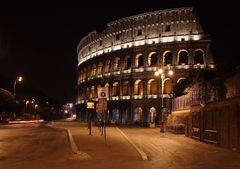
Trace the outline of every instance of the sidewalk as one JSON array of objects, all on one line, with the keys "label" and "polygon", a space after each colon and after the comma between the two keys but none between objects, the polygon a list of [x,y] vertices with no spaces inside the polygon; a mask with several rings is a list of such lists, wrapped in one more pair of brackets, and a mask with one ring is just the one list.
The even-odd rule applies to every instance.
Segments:
[{"label": "sidewalk", "polygon": [[93,126],[92,130],[92,134],[90,136],[87,126],[87,124],[71,122],[72,123],[61,122],[52,124],[57,127],[61,127],[69,129],[78,148],[81,154],[84,153],[90,156],[88,159],[79,157],[81,161],[81,166],[85,166],[84,168],[99,168],[97,169],[105,168],[103,169],[110,168],[132,168],[134,165],[134,168],[143,168],[144,162],[140,155],[132,145],[128,141],[119,131],[116,127],[106,127],[106,143],[104,137],[96,126]]}]

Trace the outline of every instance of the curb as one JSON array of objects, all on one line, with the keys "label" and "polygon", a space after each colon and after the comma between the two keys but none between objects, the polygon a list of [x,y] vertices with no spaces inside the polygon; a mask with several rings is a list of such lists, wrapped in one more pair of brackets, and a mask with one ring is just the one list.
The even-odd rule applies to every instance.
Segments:
[{"label": "curb", "polygon": [[67,132],[68,139],[70,143],[71,148],[73,153],[76,154],[81,155],[82,159],[91,159],[91,156],[86,153],[82,152],[79,151],[77,146],[74,140],[70,130],[66,128],[51,126],[53,125],[46,125],[46,126],[59,130],[63,130]]},{"label": "curb", "polygon": [[66,131],[68,135],[68,138],[70,142],[71,148],[73,152],[73,153],[77,154],[81,154],[80,153],[77,147],[72,135],[69,129],[64,128]]},{"label": "curb", "polygon": [[142,160],[145,160],[143,161],[148,160],[147,154],[142,150],[138,147],[137,146],[131,139],[127,137],[125,133],[123,133],[121,129],[117,127],[116,127],[118,130],[128,141],[138,152],[141,156]]}]

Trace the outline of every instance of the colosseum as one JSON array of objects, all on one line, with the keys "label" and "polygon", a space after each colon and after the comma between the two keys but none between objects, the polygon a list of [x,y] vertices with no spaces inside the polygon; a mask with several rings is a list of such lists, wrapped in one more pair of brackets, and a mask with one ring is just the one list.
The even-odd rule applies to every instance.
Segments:
[{"label": "colosseum", "polygon": [[[97,93],[98,87],[108,87],[109,93],[109,97],[107,100],[108,109],[107,114],[107,119],[122,124],[148,124],[153,121],[158,123],[164,118],[163,113],[169,113],[171,110],[171,99],[173,96],[172,88],[182,80],[189,79],[193,74],[202,69],[215,69],[215,65],[210,46],[210,36],[204,33],[201,24],[192,7],[185,7],[179,8],[168,9],[150,12],[124,18],[108,23],[106,29],[100,32],[93,31],[82,38],[77,47],[78,60],[77,75],[78,73],[76,107],[79,118],[83,121],[87,121],[86,101],[91,100],[98,102]],[[160,111],[165,107],[164,111]]]}]

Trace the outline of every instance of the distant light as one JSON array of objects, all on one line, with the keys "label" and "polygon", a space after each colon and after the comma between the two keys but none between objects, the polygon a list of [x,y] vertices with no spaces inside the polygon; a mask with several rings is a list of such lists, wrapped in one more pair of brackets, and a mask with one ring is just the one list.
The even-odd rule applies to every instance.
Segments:
[{"label": "distant light", "polygon": [[173,71],[171,70],[170,69],[168,73],[170,76],[173,75]]},{"label": "distant light", "polygon": [[157,70],[155,73],[155,76],[159,76],[159,72]]},{"label": "distant light", "polygon": [[64,110],[64,113],[67,114],[69,112],[66,110]]},{"label": "distant light", "polygon": [[163,72],[163,69],[159,69],[158,72],[160,74],[164,73]]},{"label": "distant light", "polygon": [[73,104],[71,103],[69,103],[69,107],[72,108],[73,106]]},{"label": "distant light", "polygon": [[18,79],[19,83],[20,82],[23,80],[22,76],[19,76]]}]

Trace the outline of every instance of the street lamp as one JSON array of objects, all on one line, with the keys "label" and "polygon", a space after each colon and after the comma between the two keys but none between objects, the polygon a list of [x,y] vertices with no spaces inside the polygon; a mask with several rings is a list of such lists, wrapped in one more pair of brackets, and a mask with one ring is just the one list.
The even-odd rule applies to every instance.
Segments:
[{"label": "street lamp", "polygon": [[14,105],[14,112],[13,113],[15,117],[16,106],[16,102],[15,98],[16,92],[16,86],[17,82],[21,82],[23,80],[22,76],[18,76],[14,81],[13,87],[13,91]]},{"label": "street lamp", "polygon": [[16,86],[17,82],[21,82],[23,80],[22,76],[20,76],[16,78],[14,82],[14,89],[13,94],[15,100],[16,90]]},{"label": "street lamp", "polygon": [[170,76],[174,75],[173,74],[173,71],[168,68],[167,70],[163,68],[163,69],[161,68],[155,72],[155,76],[157,76],[161,75],[161,121],[160,132],[164,132],[164,99],[163,101],[164,97],[163,99],[164,89],[164,80],[166,76],[166,74]]},{"label": "street lamp", "polygon": [[36,104],[34,105],[35,113],[35,119],[37,119],[37,112],[38,104]]},{"label": "street lamp", "polygon": [[[29,102],[29,100],[26,100],[25,105],[25,112],[24,116],[26,116],[27,114],[27,105]],[[24,117],[24,118],[25,118],[26,117]]]}]

